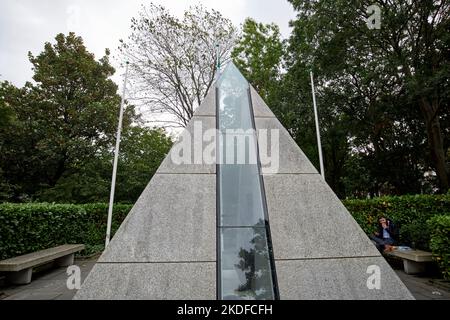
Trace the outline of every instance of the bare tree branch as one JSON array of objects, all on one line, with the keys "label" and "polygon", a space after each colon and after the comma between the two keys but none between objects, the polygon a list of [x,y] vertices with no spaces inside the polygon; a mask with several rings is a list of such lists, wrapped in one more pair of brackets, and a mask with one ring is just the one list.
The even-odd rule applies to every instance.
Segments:
[{"label": "bare tree branch", "polygon": [[127,41],[121,40],[120,50],[127,58],[130,64],[130,80],[133,89],[130,100],[138,106],[149,111],[149,113],[164,114],[171,116],[171,121],[176,121],[180,126],[185,126],[205,96],[213,82],[216,69],[216,45],[219,45],[219,54],[221,61],[225,62],[230,59],[230,54],[237,38],[237,32],[230,20],[225,18],[217,11],[213,10],[209,11],[201,6],[190,7],[185,13],[182,19],[173,16],[162,6],[151,4],[141,8],[138,17],[132,19],[132,32]]}]

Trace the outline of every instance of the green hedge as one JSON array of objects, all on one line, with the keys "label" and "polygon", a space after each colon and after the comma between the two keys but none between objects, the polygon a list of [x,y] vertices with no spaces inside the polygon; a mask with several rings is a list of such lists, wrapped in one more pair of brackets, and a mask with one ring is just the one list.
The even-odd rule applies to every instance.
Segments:
[{"label": "green hedge", "polygon": [[431,236],[430,245],[432,252],[435,257],[438,264],[445,279],[450,280],[450,215],[443,215],[439,216],[436,216],[427,221],[431,231]]},{"label": "green hedge", "polygon": [[[28,204],[15,204],[5,203],[0,205],[0,260],[65,243],[82,243],[86,245],[86,250],[81,254],[86,255],[103,250],[107,215],[107,204],[85,204],[81,205],[65,204],[34,203]],[[450,194],[445,195],[425,195],[390,197],[361,200],[343,200],[344,204],[365,232],[369,235],[375,230],[378,216],[384,215],[392,219],[398,226],[400,230],[400,244],[433,251],[446,277],[450,274],[449,267],[449,240]],[[113,234],[133,205],[116,205],[114,207],[112,230]]]},{"label": "green hedge", "polygon": [[373,233],[376,229],[378,217],[383,215],[394,221],[399,229],[400,235],[399,243],[405,245],[429,251],[431,229],[427,222],[430,218],[439,215],[450,215],[450,194],[445,195],[424,195],[384,197],[360,200],[343,200],[344,204],[362,228],[368,234]]},{"label": "green hedge", "polygon": [[[68,204],[57,204],[41,203],[19,204],[4,203],[0,205],[0,260],[66,243],[84,243],[87,249],[80,253],[86,255],[103,250],[105,237],[108,205],[103,203],[78,205]],[[132,207],[131,205],[124,205],[116,204],[114,208],[112,226],[112,232],[115,232]]]}]

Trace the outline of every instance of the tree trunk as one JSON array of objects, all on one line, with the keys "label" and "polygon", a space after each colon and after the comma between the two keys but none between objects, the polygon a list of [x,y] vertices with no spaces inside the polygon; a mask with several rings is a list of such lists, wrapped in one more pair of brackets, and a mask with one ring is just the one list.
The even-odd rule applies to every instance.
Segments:
[{"label": "tree trunk", "polygon": [[419,103],[421,111],[424,117],[425,121],[428,139],[428,143],[430,150],[431,158],[433,162],[439,182],[440,190],[444,194],[449,188],[449,177],[446,166],[445,154],[442,135],[440,125],[438,114],[438,103],[437,99],[433,99],[431,103],[426,98],[422,97]]}]

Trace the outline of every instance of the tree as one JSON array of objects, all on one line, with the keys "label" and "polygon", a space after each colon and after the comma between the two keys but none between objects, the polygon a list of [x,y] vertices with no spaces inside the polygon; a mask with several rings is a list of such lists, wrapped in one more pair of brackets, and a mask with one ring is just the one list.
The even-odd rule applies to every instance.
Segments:
[{"label": "tree", "polygon": [[22,88],[17,88],[13,85],[5,81],[1,83],[2,94],[0,96],[1,104],[8,107],[8,112],[12,113],[13,121],[8,123],[0,128],[0,166],[2,173],[2,183],[0,183],[2,199],[9,200],[24,200],[38,188],[45,176],[46,168],[40,158],[36,156],[38,147],[37,142],[42,135],[45,129],[38,126],[38,116],[41,113],[33,108],[32,99],[27,98],[32,96],[31,92],[30,83]]},{"label": "tree", "polygon": [[[108,78],[115,72],[108,60],[108,53],[98,61],[86,49],[81,38],[71,33],[67,36],[57,35],[55,44],[46,43],[44,51],[37,56],[29,55],[34,68],[36,84],[27,83],[23,88],[17,88],[7,82],[0,82],[0,200],[17,201],[35,200],[53,202],[83,203],[90,202],[106,202],[109,197],[115,138],[120,102],[120,98],[117,94],[117,86]],[[170,149],[172,142],[163,129],[139,127],[139,118],[135,113],[133,105],[127,104],[125,110],[115,198],[117,202],[134,202],[138,197]]]},{"label": "tree", "polygon": [[[115,197],[115,202],[134,203],[142,192],[171,148],[172,142],[162,129],[132,126],[125,129],[122,136],[119,158]],[[54,187],[42,191],[37,197],[42,201],[54,201],[68,203],[107,202],[109,198],[112,168],[112,163],[114,155],[113,149],[100,149],[97,156],[84,162],[76,172],[67,172]]]},{"label": "tree", "polygon": [[245,278],[235,290],[236,296],[245,299],[263,300],[274,299],[272,274],[271,273],[270,258],[271,253],[269,251],[266,235],[265,228],[261,228],[261,225],[264,225],[264,221],[260,220],[253,229],[253,237],[247,244],[246,242],[247,248],[243,248],[241,247],[238,253],[239,261],[234,266],[242,271]]},{"label": "tree", "polygon": [[[6,100],[6,96],[10,94],[15,94],[13,93],[14,89],[14,86],[9,83],[10,82],[4,81],[0,83],[0,130],[4,129],[12,123],[14,119],[14,113],[10,105]],[[1,144],[0,146],[0,152],[1,150]]]},{"label": "tree", "polygon": [[172,141],[170,137],[166,135],[165,131],[161,128],[131,127],[124,134],[121,146],[121,151],[118,169],[118,173],[116,191],[116,200],[124,202],[126,201],[134,203],[142,192],[170,150],[172,145]]},{"label": "tree", "polygon": [[280,76],[282,57],[284,52],[283,44],[280,38],[280,34],[278,26],[274,24],[266,24],[258,23],[251,18],[247,18],[244,23],[242,33],[237,43],[232,52],[232,57],[237,65],[244,75],[255,88],[264,100],[268,100],[272,91],[276,89]]},{"label": "tree", "polygon": [[208,11],[199,5],[186,11],[182,20],[171,15],[164,7],[151,4],[147,7],[143,6],[138,17],[132,19],[132,32],[127,41],[121,40],[120,50],[128,58],[130,65],[130,76],[134,89],[133,99],[141,106],[145,107],[153,116],[153,121],[177,127],[184,127],[192,116],[195,108],[201,103],[213,81],[216,70],[216,45],[218,45],[220,61],[225,62],[229,59],[231,50],[235,42],[236,30],[230,21],[214,10]]},{"label": "tree", "polygon": [[[449,187],[449,174],[445,158],[450,141],[442,134],[448,132],[449,62],[447,51],[449,40],[448,28],[450,22],[448,1],[333,1],[329,0],[315,1],[290,0],[298,14],[297,18],[293,23],[294,30],[290,42],[290,58],[288,63],[291,70],[300,70],[299,65],[308,68],[314,67],[319,75],[322,87],[332,88],[336,95],[347,97],[340,110],[354,119],[354,129],[360,129],[356,142],[360,142],[359,148],[365,148],[377,158],[379,169],[393,164],[387,159],[381,160],[389,153],[394,156],[401,147],[404,156],[396,160],[405,160],[412,165],[405,166],[415,172],[413,176],[419,171],[423,174],[431,164],[438,177],[440,189],[444,193]],[[366,23],[366,9],[374,3],[381,8],[382,18],[381,29],[369,29]],[[418,160],[424,138],[428,142],[429,157],[421,153],[424,161]],[[403,171],[401,181],[407,174]],[[404,186],[409,183],[404,179]]]},{"label": "tree", "polygon": [[[35,57],[30,52],[29,56],[35,73],[33,78],[38,84],[32,88],[37,96],[37,108],[44,113],[39,119],[47,128],[45,139],[40,141],[48,150],[49,157],[46,161],[55,163],[55,169],[49,180],[49,185],[54,185],[66,169],[70,169],[85,159],[94,156],[99,147],[107,146],[113,137],[116,130],[117,116],[120,103],[120,98],[117,92],[117,85],[109,78],[115,71],[108,61],[109,50],[106,50],[106,55],[97,62],[92,54],[87,51],[80,37],[76,37],[74,33],[70,33],[66,38],[63,34],[56,35],[56,45],[47,43],[43,52]],[[133,106],[126,109],[124,127],[128,126],[135,117]]]},{"label": "tree", "polygon": [[[2,85],[1,105],[8,105],[17,121],[6,130],[1,133],[3,140],[1,147],[0,163],[5,181],[10,185],[18,186],[11,200],[21,200],[21,194],[29,196],[37,193],[44,189],[54,187],[62,177],[78,172],[84,164],[97,156],[102,149],[110,148],[117,126],[120,98],[117,94],[117,86],[109,78],[114,72],[114,68],[110,65],[108,57],[109,51],[99,61],[95,60],[94,55],[88,52],[81,38],[70,32],[69,35],[57,34],[55,44],[46,43],[43,52],[36,56],[29,53],[29,59],[33,66],[35,84],[28,83],[20,89],[4,83]],[[133,106],[128,106],[124,118],[124,128],[128,127],[132,121],[137,119]]]},{"label": "tree", "polygon": [[[16,123],[16,120],[14,116],[14,112],[6,98],[10,96],[14,96],[18,90],[12,85],[8,81],[0,82],[0,155],[6,153],[5,146],[5,139],[9,134],[9,133],[14,127]],[[4,176],[3,170],[0,165],[0,199],[8,199],[13,195],[14,186],[7,182]]]}]

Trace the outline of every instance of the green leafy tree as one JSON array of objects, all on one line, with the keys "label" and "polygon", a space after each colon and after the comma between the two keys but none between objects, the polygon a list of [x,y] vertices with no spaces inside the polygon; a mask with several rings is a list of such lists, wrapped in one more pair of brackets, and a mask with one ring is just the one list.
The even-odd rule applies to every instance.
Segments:
[{"label": "green leafy tree", "polygon": [[[5,146],[5,139],[14,128],[16,123],[15,119],[15,115],[13,110],[10,104],[7,99],[7,97],[12,97],[19,91],[15,87],[8,82],[4,81],[0,83],[0,155],[6,153]],[[12,196],[13,192],[15,186],[11,185],[4,177],[3,170],[0,165],[0,199],[8,199]],[[0,156],[0,160],[2,157]]]},{"label": "green leafy tree", "polygon": [[[265,100],[296,141],[302,148],[315,165],[319,169],[318,157],[311,92],[309,80],[309,69],[305,66],[301,68],[294,64],[287,74],[282,72],[283,58],[289,58],[285,43],[281,40],[278,27],[273,24],[266,25],[247,18],[238,42],[231,55],[246,77]],[[349,145],[347,140],[348,130],[342,123],[342,116],[336,115],[335,106],[339,103],[334,99],[337,97],[326,96],[320,103],[321,124],[324,129],[322,135],[322,141],[325,157],[325,162],[328,182],[340,196],[344,196],[344,187],[341,179],[344,174],[343,170],[345,161],[348,155]]]},{"label": "green leafy tree", "polygon": [[[54,187],[62,177],[78,172],[83,165],[96,157],[101,149],[110,147],[117,126],[120,98],[117,94],[117,87],[109,77],[115,72],[109,62],[107,49],[106,55],[97,61],[92,53],[88,52],[81,38],[72,33],[67,35],[59,34],[55,37],[56,43],[46,43],[42,52],[35,57],[29,52],[29,59],[33,66],[35,84],[27,82],[24,87],[19,89],[7,84],[2,84],[2,90],[7,93],[1,95],[1,105],[7,104],[15,114],[16,123],[7,130],[2,132],[4,139],[1,148],[0,163],[3,173],[3,179],[9,184],[18,186],[11,200],[23,200],[22,196],[29,197],[44,189]],[[133,106],[128,106],[124,118],[124,129],[136,118]]]},{"label": "green leafy tree", "polygon": [[242,33],[239,39],[231,54],[235,62],[241,71],[264,99],[268,100],[278,84],[280,77],[282,57],[284,52],[283,42],[281,40],[279,29],[277,25],[273,24],[265,24],[259,23],[248,17],[244,23],[242,29]]},{"label": "green leafy tree", "polygon": [[8,112],[12,112],[14,121],[8,123],[0,128],[0,143],[1,147],[0,158],[0,166],[2,173],[0,177],[3,181],[0,183],[2,200],[25,200],[36,190],[43,180],[41,176],[45,176],[45,166],[41,158],[37,157],[37,142],[43,134],[45,128],[40,128],[38,122],[38,117],[39,113],[33,108],[34,104],[31,99],[27,99],[32,96],[31,87],[30,83],[20,89],[7,82],[2,82],[1,87],[2,93],[0,97],[2,105],[8,106]]},{"label": "green leafy tree", "polygon": [[[43,52],[35,57],[30,52],[29,57],[35,73],[33,77],[37,84],[33,89],[39,97],[44,97],[37,100],[37,106],[43,114],[41,121],[48,129],[45,140],[40,142],[49,154],[48,160],[55,163],[55,170],[49,181],[51,185],[55,184],[65,170],[94,155],[98,148],[107,146],[115,134],[120,98],[117,92],[117,85],[109,77],[113,75],[114,69],[110,64],[108,59],[109,51],[98,62],[86,49],[81,38],[71,33],[66,37],[62,34],[56,35],[56,45],[46,44]],[[131,107],[126,109],[124,127],[128,126],[134,118],[134,109]]]},{"label": "green leafy tree", "polygon": [[[125,203],[134,203],[150,180],[164,158],[170,149],[172,142],[162,129],[152,129],[143,127],[133,126],[128,128],[123,132],[120,149],[116,186],[115,201]],[[38,196],[41,201],[53,201],[67,203],[79,203],[108,202],[111,183],[112,165],[114,154],[113,149],[109,148],[100,150],[98,155],[82,164],[77,172],[69,172],[62,177],[54,187],[45,190]]]},{"label": "green leafy tree", "polygon": [[118,169],[118,173],[116,191],[116,200],[124,202],[135,202],[158,168],[168,153],[172,145],[172,141],[170,137],[166,135],[165,131],[160,128],[151,129],[143,127],[131,127],[125,133],[122,141],[120,159]]},{"label": "green leafy tree", "polygon": [[3,130],[9,126],[13,122],[14,118],[14,112],[11,107],[10,103],[7,101],[6,97],[11,94],[14,95],[15,87],[8,82],[7,81],[3,81],[1,82],[0,83],[0,129]]},{"label": "green leafy tree", "polygon": [[[418,184],[414,183],[411,188],[407,188],[412,180],[418,180],[423,173],[431,168],[436,172],[441,192],[448,190],[448,166],[444,155],[450,144],[445,135],[448,131],[449,64],[448,52],[449,1],[334,1],[328,0],[314,1],[290,0],[298,14],[297,18],[292,24],[294,28],[290,41],[288,61],[288,68],[293,78],[308,69],[313,68],[318,76],[319,89],[331,91],[334,96],[339,96],[342,103],[336,110],[349,116],[351,122],[346,126],[352,129],[350,137],[359,151],[372,167],[377,166],[373,173],[379,181],[377,189],[388,182],[400,193],[417,191]],[[368,28],[366,21],[368,15],[366,9],[374,3],[381,8],[381,26],[380,30]],[[424,153],[423,140],[427,142],[429,153]],[[413,179],[407,180],[407,175],[412,175]],[[395,187],[396,180],[402,184]]]}]

